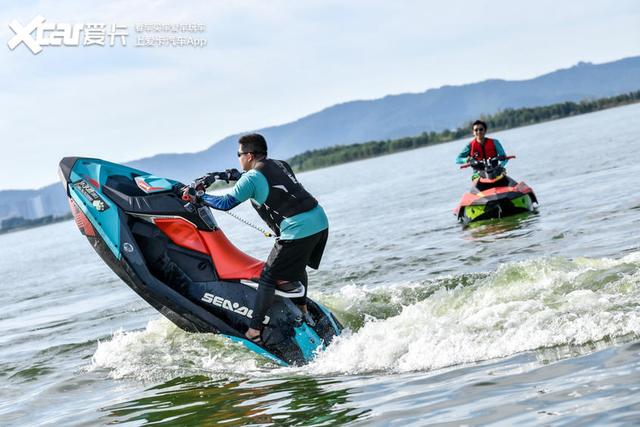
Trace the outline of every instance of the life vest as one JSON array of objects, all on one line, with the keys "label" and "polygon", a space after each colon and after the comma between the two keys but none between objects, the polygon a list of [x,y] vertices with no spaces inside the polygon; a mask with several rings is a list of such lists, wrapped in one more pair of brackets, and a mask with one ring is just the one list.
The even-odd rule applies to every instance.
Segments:
[{"label": "life vest", "polygon": [[485,138],[484,144],[480,144],[475,138],[470,142],[470,157],[476,160],[481,160],[496,157],[498,154],[493,139],[489,138]]},{"label": "life vest", "polygon": [[277,160],[265,159],[257,163],[254,168],[265,176],[268,184],[269,192],[266,200],[261,206],[252,201],[253,206],[260,216],[279,237],[280,233],[280,226],[283,219],[308,211],[316,207],[318,204],[317,200],[309,193],[304,188],[297,180],[291,168],[286,162]]}]

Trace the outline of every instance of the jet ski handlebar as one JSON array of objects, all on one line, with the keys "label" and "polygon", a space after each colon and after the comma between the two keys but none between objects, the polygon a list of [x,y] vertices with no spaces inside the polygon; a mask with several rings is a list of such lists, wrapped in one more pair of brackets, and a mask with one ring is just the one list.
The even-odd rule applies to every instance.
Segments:
[{"label": "jet ski handlebar", "polygon": [[515,159],[517,157],[514,155],[510,156],[499,156],[488,159],[477,161],[475,161],[475,163],[470,162],[464,164],[460,166],[460,169],[464,169],[470,167],[472,167],[478,164],[483,164],[488,161],[490,162],[494,160],[497,161],[502,161],[511,159]]},{"label": "jet ski handlebar", "polygon": [[187,186],[182,187],[180,190],[182,194],[181,199],[193,203],[199,200],[204,194],[207,188],[212,185],[216,181],[224,181],[227,183],[239,180],[242,174],[235,168],[233,169],[228,169],[222,172],[212,172],[195,179],[192,183]]},{"label": "jet ski handlebar", "polygon": [[219,181],[221,180],[227,183],[231,181],[235,181],[239,180],[242,174],[241,172],[234,168],[232,169],[228,169],[224,171],[218,172],[212,172],[205,175],[194,180],[194,183],[197,188],[204,190],[211,185],[217,180]]}]

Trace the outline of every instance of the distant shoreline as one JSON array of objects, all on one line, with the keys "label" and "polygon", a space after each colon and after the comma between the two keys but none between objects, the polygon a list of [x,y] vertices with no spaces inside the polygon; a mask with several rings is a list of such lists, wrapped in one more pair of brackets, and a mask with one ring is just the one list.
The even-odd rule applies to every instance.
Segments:
[{"label": "distant shoreline", "polygon": [[[25,219],[21,217],[16,217],[5,220],[2,223],[2,227],[0,230],[0,235],[24,230],[69,220],[74,216],[70,213],[66,215],[56,217],[50,216],[34,219]],[[5,222],[9,222],[5,227]]]},{"label": "distant shoreline", "polygon": [[[337,146],[326,148],[306,151],[287,160],[297,173],[396,153],[457,140],[470,135],[471,121],[452,131],[448,129],[440,132],[424,132],[418,136]],[[616,96],[589,101],[556,103],[547,106],[515,109],[506,109],[491,115],[481,115],[479,118],[487,122],[489,129],[493,132],[556,120],[636,103],[640,102],[640,90]],[[58,218],[50,216],[29,220],[19,217],[12,218],[3,221],[0,230],[0,235],[12,232],[38,227],[71,219],[73,215],[69,214]],[[226,183],[222,187],[230,186]]]},{"label": "distant shoreline", "polygon": [[[448,129],[440,132],[424,132],[417,136],[344,145],[306,151],[287,160],[296,172],[308,171],[350,162],[372,158],[448,142],[466,137],[470,137],[471,121],[452,131]],[[481,115],[479,118],[487,123],[490,131],[495,132],[589,113],[636,103],[640,102],[640,90],[620,95],[592,100],[587,100],[579,102],[566,102],[537,107],[531,107],[515,109],[509,108],[490,115]]]}]

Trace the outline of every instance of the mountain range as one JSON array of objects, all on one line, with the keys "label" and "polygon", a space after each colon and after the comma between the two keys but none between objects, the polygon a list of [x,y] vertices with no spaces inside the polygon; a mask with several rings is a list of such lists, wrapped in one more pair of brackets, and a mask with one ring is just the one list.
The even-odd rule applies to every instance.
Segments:
[{"label": "mountain range", "polygon": [[[491,114],[503,109],[540,106],[560,102],[607,97],[640,89],[640,55],[602,64],[581,63],[566,69],[562,69],[527,80],[511,81],[495,79],[457,86],[446,86],[417,93],[389,95],[379,99],[352,101],[331,106],[287,124],[254,130],[263,134],[269,143],[269,157],[285,159],[308,150],[338,145],[411,136],[427,131],[438,131],[455,128],[483,114]],[[226,137],[203,151],[195,153],[168,153],[129,162],[126,164],[162,176],[186,182],[209,171],[237,167],[236,146],[239,134]],[[0,221],[13,217],[33,219],[49,215],[60,216],[69,212],[63,189],[59,182],[36,190],[0,190]]]}]

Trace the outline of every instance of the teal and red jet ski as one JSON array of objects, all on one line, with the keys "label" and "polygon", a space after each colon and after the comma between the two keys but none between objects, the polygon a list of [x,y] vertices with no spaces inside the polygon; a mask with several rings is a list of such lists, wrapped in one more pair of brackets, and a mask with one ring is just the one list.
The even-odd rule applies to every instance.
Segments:
[{"label": "teal and red jet ski", "polygon": [[458,206],[454,209],[454,213],[460,222],[464,224],[485,220],[505,217],[521,213],[534,211],[538,202],[533,190],[523,182],[517,182],[506,175],[506,171],[499,163],[504,160],[516,158],[514,156],[498,157],[482,160],[472,160],[472,162],[460,166],[461,169],[472,167],[478,176],[473,182],[471,190],[464,194]]},{"label": "teal and red jet ski", "polygon": [[260,345],[247,340],[244,335],[249,326],[258,282],[264,263],[244,253],[232,244],[219,227],[209,207],[195,203],[185,203],[181,196],[185,185],[176,181],[154,176],[146,172],[98,159],[66,157],[60,161],[59,171],[77,226],[107,265],[129,286],[159,312],[185,331],[222,334],[281,365],[302,365],[312,360],[317,351],[328,345],[342,330],[342,326],[333,314],[323,305],[308,299],[309,320],[290,299],[304,295],[304,287],[299,281],[279,286],[272,306],[266,316]]}]

